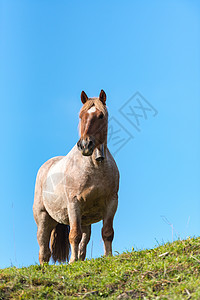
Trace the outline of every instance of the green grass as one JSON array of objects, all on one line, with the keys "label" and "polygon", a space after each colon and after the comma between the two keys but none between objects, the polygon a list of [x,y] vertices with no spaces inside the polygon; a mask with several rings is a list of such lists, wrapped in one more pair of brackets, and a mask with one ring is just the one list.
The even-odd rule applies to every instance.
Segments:
[{"label": "green grass", "polygon": [[[84,262],[77,262],[71,265],[62,264],[58,266],[54,265],[33,265],[29,267],[20,268],[12,267],[0,270],[0,299],[76,299],[77,297],[87,299],[98,299],[102,298],[115,299],[147,299],[200,299],[200,238],[190,238],[183,241],[177,241],[163,245],[151,250],[135,251],[123,253],[114,257],[104,257],[88,260]],[[166,255],[160,256],[162,254],[168,252]]]}]

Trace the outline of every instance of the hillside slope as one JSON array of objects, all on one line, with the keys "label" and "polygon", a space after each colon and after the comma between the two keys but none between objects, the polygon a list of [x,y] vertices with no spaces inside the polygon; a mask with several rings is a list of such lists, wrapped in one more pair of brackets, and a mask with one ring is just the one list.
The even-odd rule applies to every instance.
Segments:
[{"label": "hillside slope", "polygon": [[200,238],[194,238],[181,241],[177,241],[173,243],[168,243],[155,249],[149,250],[126,252],[120,255],[113,257],[101,258],[88,260],[84,262],[77,262],[72,265],[44,266],[34,265],[27,268],[18,269],[14,267],[0,270],[0,299],[75,299],[78,297],[86,299],[98,299],[102,298],[115,299],[200,299]]}]

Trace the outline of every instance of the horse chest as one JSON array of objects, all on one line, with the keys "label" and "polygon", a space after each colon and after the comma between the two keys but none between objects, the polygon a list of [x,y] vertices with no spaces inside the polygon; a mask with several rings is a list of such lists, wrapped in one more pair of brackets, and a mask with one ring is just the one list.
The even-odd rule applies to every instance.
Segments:
[{"label": "horse chest", "polygon": [[108,196],[109,192],[109,188],[110,188],[105,176],[103,177],[101,173],[95,173],[86,176],[86,175],[79,179],[74,186],[73,190],[71,189],[72,183],[71,185],[69,181],[66,189],[69,196],[69,202],[71,197],[71,199],[77,198],[78,201],[85,206],[88,207],[94,206],[94,202],[98,205],[100,202],[102,207],[103,203]]},{"label": "horse chest", "polygon": [[45,207],[52,218],[61,223],[67,224],[69,223],[68,208],[70,202],[76,201],[80,204],[83,225],[91,224],[102,220],[107,206],[111,198],[110,196],[116,188],[115,185],[116,180],[114,176],[112,176],[112,171],[109,164],[105,164],[100,167],[96,168],[86,160],[79,162],[79,153],[75,152],[71,158],[71,154],[66,161],[66,157],[53,166],[50,170],[43,186],[43,199]]},{"label": "horse chest", "polygon": [[105,215],[106,208],[110,199],[108,186],[103,178],[100,177],[100,176],[96,178],[96,184],[94,183],[95,181],[95,176],[92,176],[92,182],[89,178],[84,188],[77,197],[81,207],[82,223],[84,225],[95,223],[103,219],[104,213]]}]

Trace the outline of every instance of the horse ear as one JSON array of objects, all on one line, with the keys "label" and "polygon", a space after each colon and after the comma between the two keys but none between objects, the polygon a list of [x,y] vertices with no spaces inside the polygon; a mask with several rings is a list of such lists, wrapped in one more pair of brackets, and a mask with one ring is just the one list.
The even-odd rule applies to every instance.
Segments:
[{"label": "horse ear", "polygon": [[88,97],[84,91],[82,91],[81,94],[81,100],[84,105],[88,99]]},{"label": "horse ear", "polygon": [[104,105],[106,104],[106,92],[105,94],[104,90],[101,90],[99,97],[99,98]]}]

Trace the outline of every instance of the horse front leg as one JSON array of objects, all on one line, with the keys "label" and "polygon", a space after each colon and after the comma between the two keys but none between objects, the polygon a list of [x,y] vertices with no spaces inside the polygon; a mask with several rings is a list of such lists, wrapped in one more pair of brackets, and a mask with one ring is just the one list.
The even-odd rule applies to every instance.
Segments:
[{"label": "horse front leg", "polygon": [[78,254],[79,244],[81,240],[82,235],[81,224],[81,216],[80,209],[78,201],[74,201],[74,202],[69,203],[68,210],[70,227],[69,240],[71,247],[71,255],[69,263],[71,264],[72,263],[77,260],[78,260]]},{"label": "horse front leg", "polygon": [[112,255],[112,243],[114,236],[113,221],[115,213],[117,209],[118,203],[118,198],[116,195],[111,201],[108,206],[105,216],[103,220],[102,235],[102,236],[104,243],[104,254],[105,256]]},{"label": "horse front leg", "polygon": [[81,241],[79,245],[79,249],[78,258],[80,260],[84,260],[86,255],[86,249],[87,245],[89,242],[91,234],[91,225],[87,225],[89,226],[82,226],[82,237]]}]

